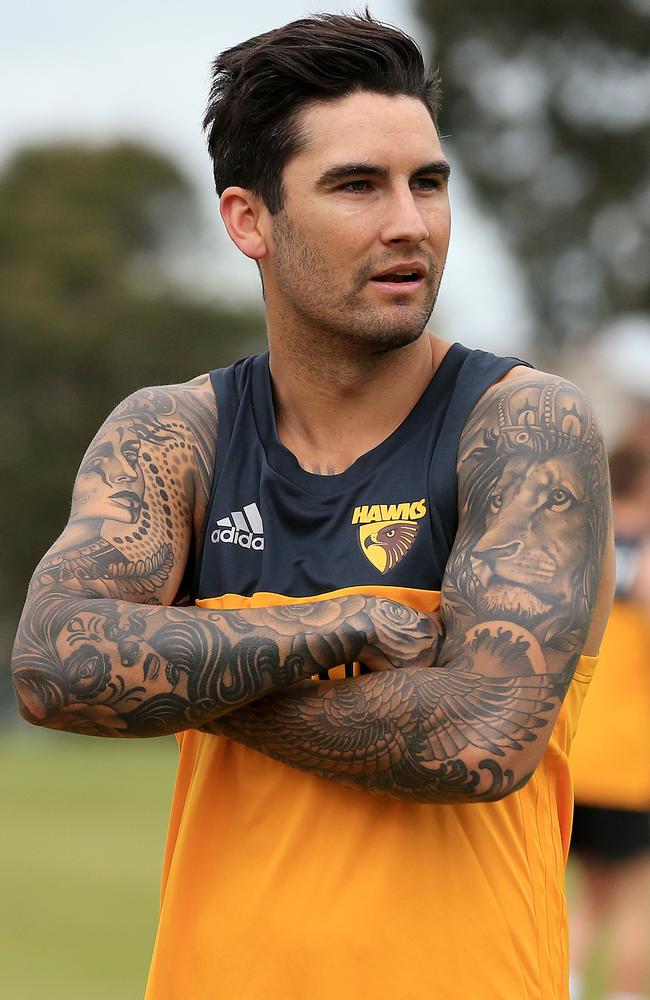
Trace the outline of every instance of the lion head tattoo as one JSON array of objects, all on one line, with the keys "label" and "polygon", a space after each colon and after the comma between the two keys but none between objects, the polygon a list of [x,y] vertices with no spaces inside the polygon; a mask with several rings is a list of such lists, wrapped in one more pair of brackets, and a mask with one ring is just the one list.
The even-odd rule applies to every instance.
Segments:
[{"label": "lion head tattoo", "polygon": [[545,619],[567,618],[577,624],[589,619],[591,597],[597,588],[595,576],[607,529],[606,518],[590,500],[606,475],[606,459],[597,427],[588,409],[578,410],[574,393],[561,382],[535,388],[528,386],[503,397],[499,405],[499,428],[484,432],[483,443],[464,460],[471,463],[463,498],[468,514],[468,533],[460,546],[459,565],[453,567],[454,577],[464,580],[463,592],[474,595],[479,618],[512,619],[532,625]]}]

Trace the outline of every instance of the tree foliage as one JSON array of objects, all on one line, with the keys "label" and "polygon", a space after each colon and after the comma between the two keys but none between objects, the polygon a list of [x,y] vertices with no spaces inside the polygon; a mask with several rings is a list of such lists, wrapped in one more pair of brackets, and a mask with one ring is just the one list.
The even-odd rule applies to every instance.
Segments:
[{"label": "tree foliage", "polygon": [[419,0],[418,11],[434,36],[434,59],[441,71],[445,99],[441,125],[484,207],[498,218],[504,236],[521,265],[529,288],[541,351],[590,332],[622,311],[650,311],[650,61],[650,0],[464,0]]},{"label": "tree foliage", "polygon": [[[0,556],[0,645],[5,655],[32,568],[65,524],[73,478],[83,453],[99,424],[121,398],[142,385],[182,381],[250,352],[261,342],[262,318],[253,312],[238,313],[193,301],[167,283],[158,262],[174,228],[193,226],[193,193],[176,167],[163,156],[133,144],[115,144],[100,148],[58,144],[18,152],[0,176],[0,325],[3,358],[0,377],[0,422],[3,432],[0,467],[5,487],[0,495],[0,517],[5,528]],[[144,273],[157,275],[153,286],[142,292],[135,277]]]}]

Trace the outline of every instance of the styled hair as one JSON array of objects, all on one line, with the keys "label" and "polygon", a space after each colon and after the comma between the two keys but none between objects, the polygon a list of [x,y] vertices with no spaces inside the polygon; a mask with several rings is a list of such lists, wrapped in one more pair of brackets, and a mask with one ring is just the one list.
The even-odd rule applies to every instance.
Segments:
[{"label": "styled hair", "polygon": [[296,20],[282,27],[257,36],[221,53],[213,63],[210,96],[203,124],[213,165],[217,194],[233,184],[251,190],[263,200],[272,215],[282,210],[284,203],[283,171],[287,161],[305,145],[306,137],[300,130],[299,113],[313,102],[334,101],[355,92],[366,91],[390,96],[405,95],[421,100],[437,128],[440,87],[437,73],[427,73],[422,54],[415,41],[403,31],[375,20],[366,7],[365,13],[351,16],[323,13]]}]

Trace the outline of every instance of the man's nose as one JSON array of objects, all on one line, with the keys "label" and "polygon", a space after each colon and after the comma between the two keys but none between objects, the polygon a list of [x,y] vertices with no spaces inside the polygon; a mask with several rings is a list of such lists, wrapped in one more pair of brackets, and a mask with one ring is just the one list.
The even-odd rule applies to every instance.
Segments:
[{"label": "man's nose", "polygon": [[386,216],[381,233],[382,242],[388,245],[398,243],[418,244],[429,236],[428,228],[418,207],[412,191],[407,187],[406,190],[396,191],[390,198]]}]

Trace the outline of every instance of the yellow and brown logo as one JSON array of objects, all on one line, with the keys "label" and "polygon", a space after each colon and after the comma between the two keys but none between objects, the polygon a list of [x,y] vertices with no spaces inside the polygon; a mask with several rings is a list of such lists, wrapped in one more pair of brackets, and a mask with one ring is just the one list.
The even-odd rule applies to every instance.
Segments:
[{"label": "yellow and brown logo", "polygon": [[419,520],[427,514],[426,499],[416,501],[387,504],[359,505],[354,508],[351,524],[359,526],[359,542],[363,553],[375,568],[382,573],[388,572],[403,558],[410,549],[417,535]]}]

